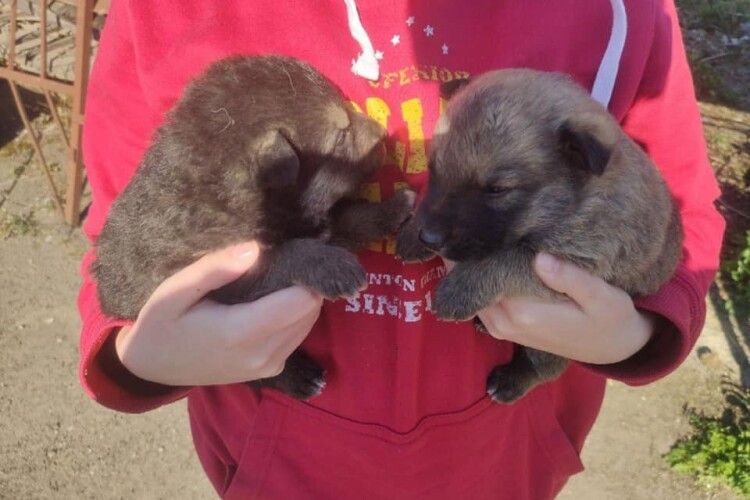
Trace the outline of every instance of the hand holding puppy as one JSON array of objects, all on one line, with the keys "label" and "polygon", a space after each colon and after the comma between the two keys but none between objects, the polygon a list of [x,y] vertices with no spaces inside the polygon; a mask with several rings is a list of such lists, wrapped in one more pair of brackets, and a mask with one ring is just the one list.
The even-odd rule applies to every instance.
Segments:
[{"label": "hand holding puppy", "polygon": [[168,385],[187,386],[234,383],[276,376],[284,369],[285,361],[304,340],[318,317],[323,298],[302,287],[295,286],[278,291],[252,302],[235,305],[224,305],[202,298],[209,292],[235,280],[253,266],[258,257],[259,249],[256,243],[244,243],[209,254],[166,279],[149,298],[133,326],[119,331],[115,341],[116,352],[123,365],[133,374],[143,379]]},{"label": "hand holding puppy", "polygon": [[552,301],[534,297],[514,297],[505,299],[480,311],[478,315],[490,334],[494,337],[559,355],[569,359],[596,364],[608,364],[618,362],[628,358],[640,350],[650,339],[653,333],[654,318],[635,309],[631,298],[625,291],[612,285],[580,268],[546,254],[539,254],[534,261],[535,272],[548,287],[569,297],[571,301]]}]

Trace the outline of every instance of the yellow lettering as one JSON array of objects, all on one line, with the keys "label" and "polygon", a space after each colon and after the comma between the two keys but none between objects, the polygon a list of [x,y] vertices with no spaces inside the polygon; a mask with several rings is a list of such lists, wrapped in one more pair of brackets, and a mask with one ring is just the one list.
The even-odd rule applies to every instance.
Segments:
[{"label": "yellow lettering", "polygon": [[402,103],[402,116],[407,125],[408,136],[409,140],[409,157],[405,172],[408,174],[416,174],[426,171],[427,167],[427,161],[425,149],[425,138],[422,126],[423,110],[421,102],[417,97],[406,101]]},{"label": "yellow lettering", "polygon": [[411,82],[410,81],[407,74],[407,69],[409,68],[402,68],[399,72],[399,84],[402,86],[406,85]]},{"label": "yellow lettering", "polygon": [[383,128],[388,129],[388,119],[391,113],[391,112],[387,104],[383,99],[375,97],[367,97],[365,104],[368,116],[369,116],[379,123]]},{"label": "yellow lettering", "polygon": [[447,69],[444,68],[440,70],[439,75],[441,81],[444,82],[448,82],[452,80],[453,80],[453,76],[451,72]]},{"label": "yellow lettering", "polygon": [[389,148],[389,156],[388,158],[392,164],[395,164],[402,171],[404,171],[404,162],[406,154],[406,149],[405,144],[400,141],[394,140],[391,148]]},{"label": "yellow lettering", "polygon": [[391,84],[391,82],[397,79],[398,77],[398,73],[394,72],[391,72],[384,74],[382,79],[383,81],[383,88],[390,88]]}]

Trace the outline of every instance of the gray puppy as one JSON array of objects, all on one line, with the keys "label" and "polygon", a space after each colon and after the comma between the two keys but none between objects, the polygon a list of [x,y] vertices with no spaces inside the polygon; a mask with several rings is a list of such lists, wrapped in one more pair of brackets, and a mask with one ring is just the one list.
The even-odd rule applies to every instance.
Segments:
[{"label": "gray puppy", "polygon": [[[611,115],[565,75],[512,68],[484,74],[456,91],[437,125],[431,146],[428,190],[416,213],[400,232],[396,252],[408,261],[425,259],[434,252],[458,263],[437,287],[434,305],[437,316],[447,320],[470,320],[480,310],[507,296],[560,297],[538,280],[532,266],[536,253],[543,251],[572,262],[633,295],[653,294],[674,273],[681,251],[682,225],[665,183],[645,153],[621,129]],[[568,364],[560,357],[534,349],[520,347],[509,364],[495,368],[489,376],[486,390],[496,402],[513,402],[538,384],[559,377]]]},{"label": "gray puppy", "polygon": [[[354,199],[359,186],[376,172],[383,160],[385,132],[376,121],[350,108],[336,87],[310,66],[299,61],[276,56],[234,57],[218,61],[190,84],[155,136],[133,179],[113,205],[97,244],[97,258],[93,266],[103,312],[116,317],[134,319],[157,286],[172,274],[211,251],[248,240],[259,240],[262,250],[258,264],[239,280],[209,294],[211,299],[229,304],[251,301],[292,284],[307,286],[329,299],[352,296],[366,286],[365,273],[352,252],[395,231],[411,212],[413,192],[403,191],[384,203],[368,203]],[[302,399],[317,395],[324,385],[322,368],[299,350],[290,357],[281,375],[253,383],[257,386],[270,386]]]}]

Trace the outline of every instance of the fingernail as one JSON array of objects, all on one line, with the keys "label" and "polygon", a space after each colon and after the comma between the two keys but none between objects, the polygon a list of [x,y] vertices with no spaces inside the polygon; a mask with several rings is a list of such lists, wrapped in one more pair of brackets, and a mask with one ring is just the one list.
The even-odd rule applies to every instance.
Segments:
[{"label": "fingernail", "polygon": [[536,262],[538,270],[544,273],[551,274],[556,273],[559,269],[561,264],[559,260],[551,255],[543,252],[537,255]]},{"label": "fingernail", "polygon": [[258,243],[254,242],[246,242],[234,246],[231,250],[231,255],[240,260],[248,260],[256,257],[259,251]]}]

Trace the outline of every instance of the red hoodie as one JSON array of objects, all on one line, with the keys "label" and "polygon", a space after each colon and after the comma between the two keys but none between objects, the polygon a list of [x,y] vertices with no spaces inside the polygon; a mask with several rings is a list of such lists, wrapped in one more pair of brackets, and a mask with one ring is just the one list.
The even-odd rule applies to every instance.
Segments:
[{"label": "red hoodie", "polygon": [[421,189],[426,177],[425,146],[441,108],[438,83],[508,66],[567,72],[607,106],[660,167],[674,194],[686,227],[684,257],[674,277],[655,295],[635,300],[638,307],[665,317],[652,341],[631,359],[609,366],[573,364],[559,380],[539,387],[514,405],[491,404],[485,393],[485,378],[492,367],[510,359],[514,345],[475,333],[471,323],[442,323],[430,313],[430,296],[444,269],[439,259],[407,266],[393,257],[393,241],[380,242],[359,256],[368,273],[369,287],[359,298],[327,303],[303,347],[327,368],[327,385],[321,396],[304,403],[272,391],[256,392],[244,384],[188,388],[168,387],[140,380],[116,363],[108,337],[122,322],[103,316],[88,269],[93,259],[92,250],[84,256],[79,304],[82,322],[80,378],[88,394],[102,404],[121,411],[142,412],[187,396],[194,441],[202,464],[219,494],[229,498],[506,498],[548,498],[557,494],[569,476],[583,470],[578,454],[600,408],[607,376],[632,384],[646,384],[671,372],[689,353],[704,322],[704,298],[718,263],[723,221],[712,205],[719,192],[707,160],[699,116],[672,0],[566,0],[544,1],[359,0],[277,1],[271,2],[162,0],[158,2],[114,0],[91,77],[86,116],[84,152],[93,199],[84,230],[93,243],[100,232],[111,202],[130,180],[154,131],[187,82],[214,60],[233,54],[278,53],[303,59],[323,71],[360,109],[385,124],[390,134],[388,164],[364,190],[371,199],[388,198],[402,182]]}]

